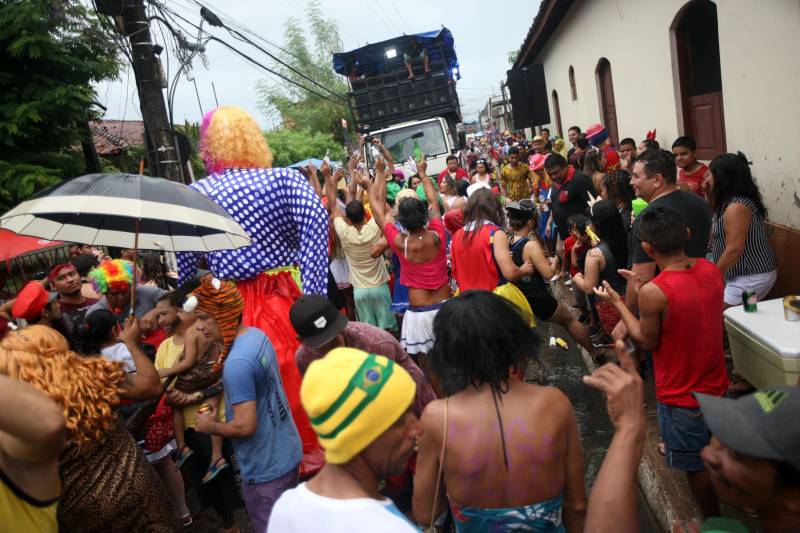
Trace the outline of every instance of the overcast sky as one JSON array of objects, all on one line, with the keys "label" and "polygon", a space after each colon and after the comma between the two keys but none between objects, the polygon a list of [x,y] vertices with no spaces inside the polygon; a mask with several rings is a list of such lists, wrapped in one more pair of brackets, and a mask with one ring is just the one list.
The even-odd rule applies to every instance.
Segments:
[{"label": "overcast sky", "polygon": [[[510,8],[501,4],[475,0],[368,0],[361,2],[350,0],[322,0],[322,8],[327,16],[338,21],[345,50],[350,50],[371,42],[377,42],[405,33],[417,33],[436,29],[443,25],[449,28],[453,34],[462,76],[458,89],[465,120],[475,120],[488,97],[499,92],[499,85],[509,67],[507,56],[510,51],[519,49],[538,10],[539,1],[516,3]],[[255,87],[258,80],[272,77],[218,43],[212,42],[207,45],[208,70],[198,58],[194,62],[194,75],[200,99],[199,105],[193,84],[182,76],[175,97],[175,123],[200,122],[200,105],[205,112],[215,106],[212,81],[221,105],[237,105],[251,112],[266,130],[278,125],[258,111]],[[235,20],[276,44],[283,45],[283,27],[289,17],[303,17],[305,3],[301,1],[226,0],[204,0],[205,5],[214,6],[216,14]],[[119,80],[98,85],[98,99],[107,106],[106,119],[141,119],[132,71],[124,69]],[[189,0],[162,0],[169,7],[195,23],[199,23],[199,8]],[[235,40],[215,28],[214,33],[268,66],[270,59],[261,52]],[[174,57],[169,64],[169,77],[173,77],[178,64]],[[155,26],[152,32],[156,42],[163,44],[161,33]],[[168,67],[162,53],[163,67]]]}]

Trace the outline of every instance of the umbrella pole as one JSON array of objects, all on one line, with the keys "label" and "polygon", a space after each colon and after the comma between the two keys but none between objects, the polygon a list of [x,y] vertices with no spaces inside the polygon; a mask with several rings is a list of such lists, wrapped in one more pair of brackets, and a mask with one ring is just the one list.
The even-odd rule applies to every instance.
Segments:
[{"label": "umbrella pole", "polygon": [[138,253],[139,231],[140,220],[138,217],[135,221],[134,255],[132,273],[132,288],[131,293],[130,316],[135,316],[136,291],[137,283],[137,269]]}]

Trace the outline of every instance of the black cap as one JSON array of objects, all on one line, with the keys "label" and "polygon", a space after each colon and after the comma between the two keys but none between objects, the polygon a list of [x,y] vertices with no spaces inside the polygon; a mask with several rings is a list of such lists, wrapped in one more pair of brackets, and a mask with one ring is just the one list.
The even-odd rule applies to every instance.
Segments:
[{"label": "black cap", "polygon": [[760,390],[754,393],[734,400],[699,393],[695,393],[706,423],[714,435],[726,446],[738,452],[755,457],[790,463],[795,469],[800,469],[800,426],[797,422],[797,414],[800,410],[800,388],[787,386]]},{"label": "black cap", "polygon": [[330,301],[320,295],[304,295],[297,300],[290,309],[290,322],[303,343],[313,348],[317,348],[327,343],[344,330],[348,323],[347,317],[340,313]]}]

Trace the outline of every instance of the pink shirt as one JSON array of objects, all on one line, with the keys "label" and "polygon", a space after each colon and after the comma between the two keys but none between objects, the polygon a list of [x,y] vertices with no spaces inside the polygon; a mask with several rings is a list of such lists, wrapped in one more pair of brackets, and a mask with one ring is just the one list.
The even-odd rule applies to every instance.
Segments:
[{"label": "pink shirt", "polygon": [[434,219],[429,222],[428,230],[436,233],[440,241],[439,251],[436,257],[432,261],[425,263],[416,263],[408,260],[405,256],[404,246],[396,246],[396,239],[400,232],[393,223],[386,223],[384,233],[390,246],[399,259],[401,267],[400,282],[410,288],[434,290],[449,282],[445,249],[446,245],[445,229],[441,219]]}]

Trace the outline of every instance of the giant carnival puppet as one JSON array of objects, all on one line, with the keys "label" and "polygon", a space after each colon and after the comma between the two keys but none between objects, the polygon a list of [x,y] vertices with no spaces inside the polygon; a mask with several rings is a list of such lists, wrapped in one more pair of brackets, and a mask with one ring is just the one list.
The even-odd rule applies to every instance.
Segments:
[{"label": "giant carnival puppet", "polygon": [[[205,253],[205,263],[216,277],[235,281],[245,303],[243,324],[264,330],[273,344],[279,361],[282,380],[294,419],[303,441],[304,457],[301,474],[309,474],[318,467],[319,445],[299,398],[301,377],[294,358],[298,343],[289,320],[289,308],[301,293],[326,295],[328,267],[328,216],[320,200],[306,179],[295,169],[272,168],[272,154],[255,120],[240,108],[223,106],[206,113],[201,128],[200,152],[210,176],[191,185],[221,206],[245,229],[252,239],[251,246],[236,250]],[[202,254],[178,253],[178,265],[182,282],[194,276]]]}]

